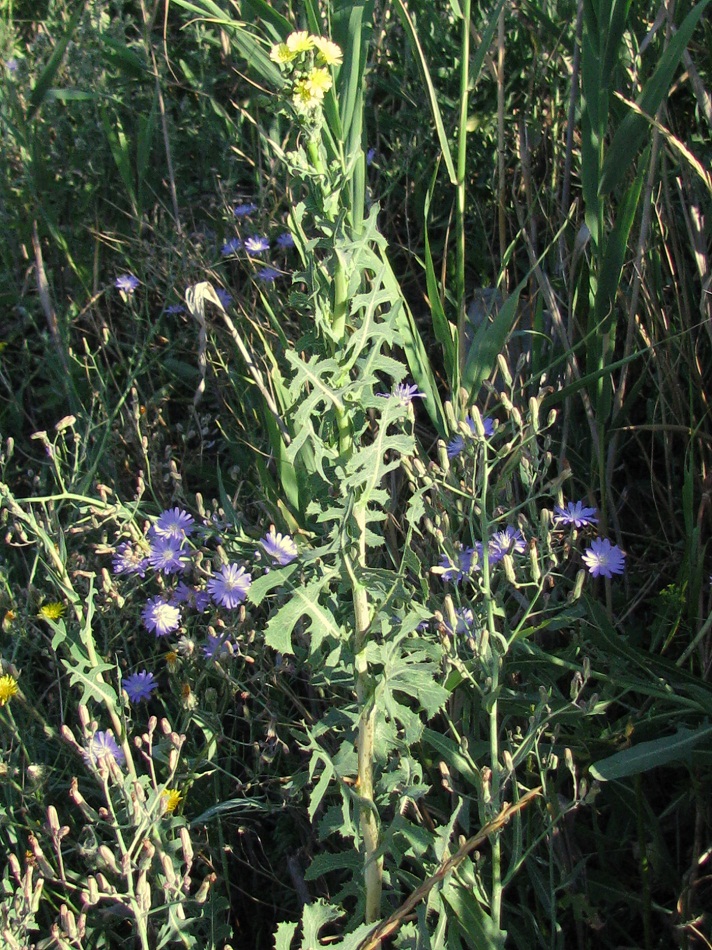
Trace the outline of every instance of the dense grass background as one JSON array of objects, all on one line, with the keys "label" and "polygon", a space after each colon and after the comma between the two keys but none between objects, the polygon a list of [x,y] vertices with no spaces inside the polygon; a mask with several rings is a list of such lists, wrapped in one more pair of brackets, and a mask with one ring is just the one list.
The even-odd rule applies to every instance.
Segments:
[{"label": "dense grass background", "polygon": [[[107,681],[152,663],[162,683],[149,711],[186,738],[175,777],[184,801],[155,831],[180,867],[192,869],[188,917],[204,946],[271,947],[278,922],[294,921],[319,899],[344,906],[357,924],[357,865],[328,860],[343,848],[320,839],[308,810],[315,778],[306,755],[314,724],[350,697],[353,684],[323,674],[312,656],[282,657],[263,643],[267,607],[241,614],[235,627],[243,658],[223,667],[180,653],[176,676],[140,626],[141,584],[112,576],[110,556],[119,540],[141,536],[147,519],[174,505],[233,524],[235,550],[244,553],[271,524],[310,545],[317,531],[286,486],[277,430],[243,355],[248,351],[279,405],[282,355],[311,345],[312,313],[290,285],[300,251],[276,246],[305,185],[287,171],[281,154],[294,146],[292,124],[239,37],[260,37],[265,51],[279,38],[280,14],[295,28],[312,28],[309,14],[341,30],[352,4],[279,2],[154,3],[117,0],[0,1],[0,356],[4,551],[0,554],[1,672],[17,677],[22,692],[0,709],[0,839],[5,857],[0,924],[9,946],[127,947],[133,923],[107,900],[88,910],[84,936],[74,934],[66,913],[82,913],[82,879],[104,867],[92,829],[67,794],[84,764],[60,733],[65,723],[79,735],[79,700],[97,699],[69,678],[76,659],[40,608],[64,603],[66,630],[81,629],[93,597],[95,648]],[[564,494],[598,508],[600,530],[627,552],[625,576],[589,587],[586,601],[512,657],[503,679],[502,736],[513,737],[536,715],[543,724],[529,755],[517,760],[530,788],[545,780],[545,799],[503,841],[506,855],[524,855],[503,896],[503,927],[516,947],[706,947],[712,942],[710,911],[712,650],[710,615],[712,272],[710,263],[712,30],[707,3],[542,2],[492,5],[410,0],[365,5],[362,150],[374,150],[365,172],[366,211],[375,203],[390,265],[429,362],[419,386],[433,386],[428,403],[415,402],[414,434],[441,492],[428,514],[436,528],[468,525],[467,468],[446,471],[438,444],[473,404],[521,434],[496,490],[534,522],[526,497],[571,470]],[[409,805],[413,826],[442,836],[440,850],[411,836],[392,868],[390,913],[479,825],[457,813],[451,786],[473,804],[480,799],[484,709],[453,687],[453,702],[431,720],[413,755],[431,792]],[[462,894],[469,889],[487,910],[486,844],[458,878],[447,911],[460,927],[427,939],[424,909],[407,919],[394,947],[501,946]],[[530,430],[502,409],[502,388],[524,416],[536,396],[542,420],[554,409],[540,481],[524,479]],[[216,309],[202,329],[186,307],[186,288],[206,279],[231,293],[234,334]],[[383,570],[405,545],[409,472],[393,488]],[[228,240],[267,234],[273,246],[265,258],[222,255]],[[426,576],[444,550],[435,530],[409,543]],[[157,910],[150,946],[180,946],[179,925]],[[589,767],[627,749],[618,775],[599,783]],[[495,303],[478,330],[465,316],[474,298]],[[69,832],[61,870],[49,806]],[[124,711],[118,720],[139,736],[147,716]],[[122,295],[113,282],[128,272],[141,282],[134,294]],[[564,606],[576,572],[561,567],[569,587],[551,597]],[[194,856],[179,852],[181,828],[189,830]],[[258,277],[267,262],[282,272],[272,283]],[[43,891],[26,899],[28,867]],[[304,879],[315,855],[324,874]],[[591,670],[584,696],[574,678]],[[256,208],[243,218],[232,210],[245,202]],[[331,922],[333,939],[350,927]],[[191,900],[210,883],[204,904]]]}]

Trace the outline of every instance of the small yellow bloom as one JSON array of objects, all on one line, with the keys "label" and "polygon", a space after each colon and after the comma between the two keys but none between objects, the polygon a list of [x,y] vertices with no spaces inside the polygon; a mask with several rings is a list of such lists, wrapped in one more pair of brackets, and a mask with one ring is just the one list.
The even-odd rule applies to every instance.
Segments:
[{"label": "small yellow bloom", "polygon": [[198,702],[197,698],[189,683],[183,683],[181,687],[182,706],[187,710],[191,710],[195,708]]},{"label": "small yellow bloom", "polygon": [[12,675],[5,675],[0,678],[0,707],[6,705],[12,697],[16,695],[19,691],[17,680]]},{"label": "small yellow bloom", "polygon": [[313,95],[321,101],[326,93],[332,88],[332,79],[328,69],[321,67],[312,69],[305,80],[307,87]]},{"label": "small yellow bloom", "polygon": [[38,616],[42,619],[49,620],[57,620],[61,618],[65,612],[66,608],[65,605],[59,602],[51,602],[45,604],[40,608]]},{"label": "small yellow bloom", "polygon": [[2,630],[7,633],[11,628],[17,616],[15,611],[9,608],[6,612],[3,618],[2,625]]},{"label": "small yellow bloom", "polygon": [[177,652],[173,651],[168,651],[165,656],[165,659],[169,672],[174,673],[178,665],[179,658]]},{"label": "small yellow bloom", "polygon": [[314,94],[313,90],[309,87],[307,79],[301,79],[296,82],[294,86],[293,97],[293,102],[295,109],[299,112],[306,112],[318,108],[321,103],[323,96],[319,96]]},{"label": "small yellow bloom", "polygon": [[164,802],[164,813],[169,814],[173,813],[181,802],[183,798],[182,793],[176,789],[167,789],[162,792],[162,798]]},{"label": "small yellow bloom", "polygon": [[286,43],[281,43],[273,46],[270,52],[270,59],[274,62],[280,65],[288,64],[298,55],[291,50]]},{"label": "small yellow bloom", "polygon": [[341,64],[343,59],[341,48],[335,43],[324,37],[312,36],[313,45],[318,50],[317,62],[329,66],[336,66]]},{"label": "small yellow bloom", "polygon": [[314,38],[305,31],[298,31],[289,35],[286,40],[286,46],[295,56],[309,51],[314,48]]}]

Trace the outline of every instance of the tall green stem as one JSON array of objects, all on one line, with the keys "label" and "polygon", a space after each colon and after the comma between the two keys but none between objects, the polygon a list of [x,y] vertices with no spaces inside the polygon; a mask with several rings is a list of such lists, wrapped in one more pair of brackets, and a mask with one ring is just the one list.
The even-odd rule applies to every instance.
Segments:
[{"label": "tall green stem", "polygon": [[[457,162],[457,193],[456,216],[457,244],[456,273],[456,298],[458,307],[459,337],[460,341],[464,340],[464,328],[466,316],[465,275],[465,228],[467,127],[469,78],[470,20],[471,0],[464,0],[462,7],[462,25],[460,79],[460,101]],[[461,356],[460,373],[464,367],[464,347]]]},{"label": "tall green stem", "polygon": [[[496,813],[500,807],[501,777],[500,773],[499,750],[498,707],[497,697],[499,689],[500,657],[496,634],[494,606],[490,583],[488,544],[490,527],[487,510],[488,483],[490,470],[486,444],[484,450],[481,502],[482,573],[487,622],[481,639],[481,659],[488,673],[489,739],[491,779],[490,783],[491,809]],[[502,906],[501,845],[499,835],[495,833],[491,839],[492,887],[491,898],[491,920],[499,930]]]},{"label": "tall green stem", "polygon": [[[355,675],[357,699],[360,711],[358,742],[358,792],[362,801],[359,818],[364,850],[364,879],[366,894],[366,922],[371,923],[380,919],[383,866],[383,858],[376,856],[378,848],[378,825],[373,786],[373,765],[376,716],[377,710],[374,702],[365,651],[367,645],[370,622],[368,591],[350,569],[353,586]],[[358,567],[365,568],[365,509],[357,503],[354,515],[359,532],[358,543]]]}]

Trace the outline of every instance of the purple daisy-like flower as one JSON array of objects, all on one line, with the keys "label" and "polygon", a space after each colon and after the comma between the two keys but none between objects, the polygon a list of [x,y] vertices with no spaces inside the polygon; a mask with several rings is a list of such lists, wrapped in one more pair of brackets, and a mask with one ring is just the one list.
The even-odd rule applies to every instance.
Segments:
[{"label": "purple daisy-like flower", "polygon": [[192,603],[195,591],[196,590],[181,580],[173,591],[170,597],[170,603],[175,606],[184,603]]},{"label": "purple daisy-like flower", "polygon": [[202,652],[206,659],[215,660],[231,655],[231,651],[228,645],[226,636],[219,636],[208,633],[206,643],[202,648]]},{"label": "purple daisy-like flower", "polygon": [[183,547],[181,541],[173,537],[154,536],[151,540],[151,546],[148,560],[153,568],[166,574],[184,573],[188,566],[189,556]]},{"label": "purple daisy-like flower", "polygon": [[[462,608],[455,609],[455,627],[454,632],[448,621],[444,622],[448,633],[452,635],[454,633],[463,635],[469,632],[474,625],[475,621],[473,611],[469,608]],[[429,625],[430,621],[426,621],[418,625],[418,629],[427,629]]]},{"label": "purple daisy-like flower", "polygon": [[455,611],[456,621],[456,628],[455,632],[459,634],[466,634],[474,625],[474,612],[469,608],[459,608]]},{"label": "purple daisy-like flower", "polygon": [[117,548],[113,557],[112,566],[113,573],[118,575],[125,574],[137,574],[143,579],[150,560],[148,560],[138,549],[128,542],[122,542]]},{"label": "purple daisy-like flower", "polygon": [[233,255],[239,252],[243,247],[243,243],[239,238],[234,237],[221,246],[221,255],[225,257]]},{"label": "purple daisy-like flower", "polygon": [[245,601],[252,579],[250,574],[246,573],[244,567],[239,567],[235,564],[223,565],[218,575],[212,577],[208,583],[208,590],[214,602],[230,609],[237,607]]},{"label": "purple daisy-like flower", "polygon": [[245,250],[250,254],[257,255],[269,250],[270,244],[268,238],[261,236],[252,236],[245,239],[244,246]]},{"label": "purple daisy-like flower", "polygon": [[196,589],[194,598],[195,608],[198,612],[204,612],[212,603],[210,595],[205,589]]},{"label": "purple daisy-like flower", "polygon": [[246,217],[254,213],[257,209],[257,205],[253,203],[243,203],[234,207],[233,212],[234,216],[238,218]]},{"label": "purple daisy-like flower", "polygon": [[419,391],[416,384],[399,383],[394,388],[392,395],[400,401],[403,405],[407,406],[411,404],[414,398],[425,398],[425,394]]},{"label": "purple daisy-like flower", "polygon": [[270,266],[265,266],[257,271],[256,275],[257,279],[265,283],[272,283],[281,275],[280,271]]},{"label": "purple daisy-like flower", "polygon": [[610,578],[615,574],[622,574],[624,570],[624,563],[626,555],[617,545],[612,545],[608,538],[596,538],[591,542],[591,547],[584,552],[582,558],[592,576],[601,576]]},{"label": "purple daisy-like flower", "polygon": [[[473,569],[473,560],[476,556],[478,563],[481,559],[482,551],[482,545],[479,543],[474,547],[466,547],[461,549],[457,555],[457,562],[454,562],[448,554],[442,554],[439,567],[444,569],[440,571],[443,581],[451,581],[456,584],[464,578],[468,577]],[[479,571],[479,564],[475,564],[474,570]]]},{"label": "purple daisy-like flower", "polygon": [[372,147],[373,148],[369,148],[366,154],[366,163],[369,167],[372,164],[376,156],[376,149]]},{"label": "purple daisy-like flower", "polygon": [[165,308],[165,314],[170,315],[177,315],[185,312],[185,307],[180,304],[174,304]]},{"label": "purple daisy-like flower", "polygon": [[132,274],[128,273],[117,277],[114,282],[114,286],[121,291],[129,295],[133,293],[141,282]]},{"label": "purple daisy-like flower", "polygon": [[290,563],[298,557],[298,549],[293,539],[288,535],[284,535],[271,531],[260,540],[260,543],[267,554],[280,565],[284,566]]},{"label": "purple daisy-like flower", "polygon": [[288,249],[294,247],[295,243],[294,238],[291,232],[282,232],[276,239],[276,244],[280,247],[284,249]]},{"label": "purple daisy-like flower", "polygon": [[463,451],[465,444],[464,436],[457,434],[447,443],[447,456],[449,460],[453,460]]},{"label": "purple daisy-like flower", "polygon": [[88,742],[84,755],[89,762],[95,765],[100,764],[101,760],[105,760],[112,756],[119,767],[125,765],[125,754],[117,743],[111,730],[105,731],[97,731]]},{"label": "purple daisy-like flower", "polygon": [[[450,441],[447,445],[447,457],[451,460],[458,456],[463,450],[465,446],[465,438],[461,433],[457,433]],[[484,436],[488,440],[494,433],[494,422],[490,419],[483,419]],[[477,429],[474,420],[468,415],[464,420],[471,432],[472,438],[477,438]]]},{"label": "purple daisy-like flower", "polygon": [[526,550],[526,543],[522,535],[520,530],[508,526],[502,531],[494,533],[490,539],[488,546],[489,563],[498,563],[506,554],[513,553],[524,553]]},{"label": "purple daisy-like flower", "polygon": [[12,57],[5,61],[6,68],[9,72],[14,74],[18,70],[19,66],[19,62],[16,57]]},{"label": "purple daisy-like flower", "polygon": [[555,506],[555,521],[563,524],[570,525],[580,528],[589,525],[594,525],[598,523],[597,514],[597,509],[584,506],[582,501],[576,502],[568,502],[565,507],[559,506]]},{"label": "purple daisy-like flower", "polygon": [[159,687],[152,672],[142,671],[131,675],[122,680],[122,688],[128,696],[130,702],[137,703],[149,699],[153,691]]},{"label": "purple daisy-like flower", "polygon": [[176,539],[181,540],[187,537],[192,533],[194,524],[194,519],[189,513],[182,509],[176,507],[165,511],[159,516],[154,525],[155,534],[161,537]]},{"label": "purple daisy-like flower", "polygon": [[144,625],[149,632],[154,632],[156,637],[165,636],[176,630],[179,626],[181,621],[181,614],[178,607],[169,603],[160,596],[154,596],[146,604],[142,612],[142,618]]},{"label": "purple daisy-like flower", "polygon": [[169,602],[176,606],[180,604],[186,603],[193,607],[199,612],[203,612],[210,605],[211,601],[210,595],[205,590],[193,587],[181,581],[176,587],[171,595]]},{"label": "purple daisy-like flower", "polygon": [[222,288],[216,288],[215,292],[223,308],[227,309],[233,302],[233,298],[231,294],[226,290]]},{"label": "purple daisy-like flower", "polygon": [[395,398],[404,406],[409,406],[414,398],[425,398],[425,394],[418,391],[416,384],[398,383],[394,387],[391,393],[382,393],[376,394],[385,398]]}]

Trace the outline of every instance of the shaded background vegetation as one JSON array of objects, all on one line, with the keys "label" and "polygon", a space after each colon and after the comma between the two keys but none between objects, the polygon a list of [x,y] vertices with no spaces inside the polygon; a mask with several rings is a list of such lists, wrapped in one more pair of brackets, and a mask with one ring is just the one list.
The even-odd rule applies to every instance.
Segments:
[{"label": "shaded background vegetation", "polygon": [[[102,483],[127,500],[145,486],[144,501],[157,510],[200,493],[225,511],[226,497],[249,526],[269,517],[290,528],[300,516],[282,503],[262,400],[222,323],[209,325],[202,399],[199,329],[182,305],[186,286],[208,278],[232,293],[241,332],[269,374],[266,355],[300,339],[304,317],[288,303],[288,277],[269,287],[255,279],[255,268],[220,254],[225,241],[252,233],[281,234],[295,196],[271,143],[286,144],[290,126],[223,29],[171,4],[115,0],[2,2],[0,32],[3,85],[0,94],[0,434],[15,443],[3,476],[18,497],[55,491],[54,467],[37,432],[50,432],[64,415],[74,414],[76,439],[62,444],[67,491],[92,496]],[[505,35],[490,45],[469,95],[464,235],[466,303],[483,290],[522,287],[517,319],[504,349],[524,399],[538,391],[543,374],[552,390],[544,407],[559,410],[553,455],[575,473],[576,495],[602,506],[608,530],[628,553],[628,571],[611,607],[616,621],[590,634],[587,646],[607,715],[576,721],[564,738],[581,771],[609,752],[703,723],[712,713],[709,577],[712,315],[710,255],[712,24],[702,15],[654,115],[614,182],[598,182],[600,241],[591,240],[585,93],[592,61],[580,63],[582,23],[575,3],[520,3],[505,6]],[[686,756],[604,788],[562,824],[508,899],[521,947],[536,929],[544,946],[709,946],[710,934],[710,740]],[[315,846],[310,823],[292,801],[307,780],[291,739],[300,707],[330,700],[298,675],[289,689],[266,657],[241,684],[240,700],[222,723],[220,767],[189,803],[206,867],[218,867],[229,904],[216,906],[245,947],[270,947],[275,921],[299,912],[301,870]],[[459,400],[433,314],[438,307],[453,326],[458,320],[456,200],[427,98],[420,57],[396,5],[376,3],[367,75],[365,146],[374,150],[367,181],[393,265],[424,340],[442,399]],[[625,31],[595,91],[607,95],[606,150],[655,75],[656,68],[694,3],[625,6]],[[5,625],[3,658],[37,673],[32,692],[48,709],[59,694],[46,631],[35,617],[43,597],[32,556],[9,547],[1,562],[3,611],[23,618]],[[454,142],[458,127],[461,39],[455,3],[409,0],[407,6],[437,94],[445,134]],[[1,835],[5,851],[17,846],[53,794],[65,793],[70,774],[61,753],[38,732],[29,742],[49,775],[41,790],[7,780]],[[80,522],[67,550],[73,570],[90,569],[87,552],[108,540]],[[434,751],[428,750],[434,814],[450,813]],[[438,422],[419,408],[416,434],[434,459]],[[493,11],[476,3],[471,26],[472,55]],[[128,271],[140,278],[140,291],[125,300],[113,280]],[[256,6],[226,3],[224,9],[253,24]],[[542,671],[522,664],[524,683],[535,693]],[[298,26],[300,3],[272,3]],[[107,626],[107,653],[115,653],[122,625]],[[288,273],[297,263],[287,249],[273,258]],[[242,201],[258,206],[249,221],[233,216]],[[494,407],[497,395],[483,386],[481,408]],[[570,795],[569,774],[562,764],[556,781]],[[614,279],[607,304],[598,291],[609,275]],[[427,564],[438,558],[427,546],[419,554]],[[428,287],[428,254],[436,284]]]}]

